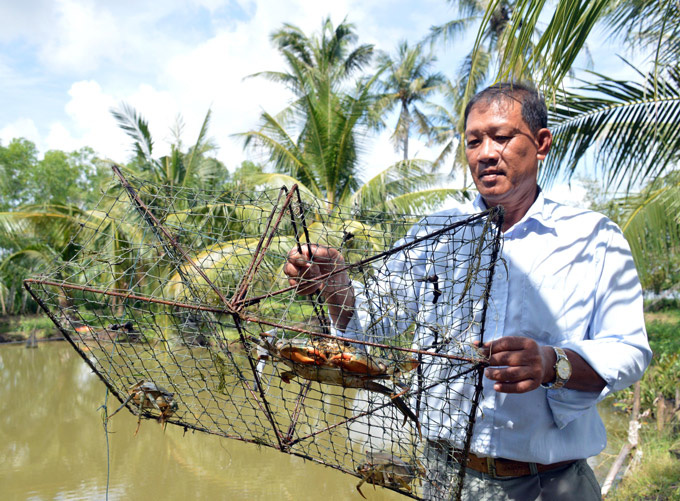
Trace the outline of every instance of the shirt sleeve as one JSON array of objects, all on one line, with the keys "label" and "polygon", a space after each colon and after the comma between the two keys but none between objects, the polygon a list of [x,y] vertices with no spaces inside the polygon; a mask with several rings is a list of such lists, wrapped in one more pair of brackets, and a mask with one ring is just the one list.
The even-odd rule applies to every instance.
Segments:
[{"label": "shirt sleeve", "polygon": [[560,346],[573,350],[580,355],[605,381],[606,385],[601,392],[587,392],[569,389],[547,390],[547,397],[557,427],[563,428],[612,392],[626,388],[641,378],[652,357],[647,338],[644,322],[641,287],[628,244],[621,232],[612,222],[608,221],[602,229],[609,235],[598,251],[600,276],[593,294],[593,309],[588,330],[584,339],[571,340]]}]

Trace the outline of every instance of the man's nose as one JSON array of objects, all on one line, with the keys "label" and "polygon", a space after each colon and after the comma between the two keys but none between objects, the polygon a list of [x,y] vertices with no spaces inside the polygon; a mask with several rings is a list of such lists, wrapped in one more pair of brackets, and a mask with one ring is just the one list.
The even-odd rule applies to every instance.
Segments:
[{"label": "man's nose", "polygon": [[480,149],[480,153],[479,160],[485,162],[494,161],[498,159],[499,155],[498,147],[497,143],[490,138],[486,137],[482,141]]}]

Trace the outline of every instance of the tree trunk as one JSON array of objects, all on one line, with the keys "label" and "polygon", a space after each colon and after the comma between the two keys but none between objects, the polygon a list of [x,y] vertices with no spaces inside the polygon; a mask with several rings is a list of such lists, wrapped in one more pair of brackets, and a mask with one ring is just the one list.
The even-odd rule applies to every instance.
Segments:
[{"label": "tree trunk", "polygon": [[25,316],[26,310],[27,297],[28,295],[25,289],[24,288],[22,294],[21,314]]},{"label": "tree trunk", "polygon": [[638,431],[640,427],[639,419],[641,394],[640,382],[638,381],[634,387],[634,399],[633,408],[631,414],[631,419],[629,423],[628,438],[627,442],[623,445],[614,463],[608,473],[602,485],[601,492],[603,499],[609,491],[619,471],[629,454],[638,444]]},{"label": "tree trunk", "polygon": [[662,432],[665,425],[666,417],[666,402],[664,397],[662,393],[658,393],[657,398],[657,430]]},{"label": "tree trunk", "polygon": [[405,130],[403,152],[403,159],[404,161],[408,160],[408,148],[410,129],[410,114],[406,102],[402,101],[402,114],[405,118]]}]

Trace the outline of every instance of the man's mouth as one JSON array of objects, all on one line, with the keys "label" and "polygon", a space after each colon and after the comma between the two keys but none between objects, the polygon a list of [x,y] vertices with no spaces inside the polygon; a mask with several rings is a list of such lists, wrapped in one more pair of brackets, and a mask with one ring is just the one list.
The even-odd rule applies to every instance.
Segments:
[{"label": "man's mouth", "polygon": [[485,171],[480,175],[480,179],[491,180],[496,179],[497,176],[501,176],[504,175],[501,171],[495,170],[487,170],[489,171]]}]

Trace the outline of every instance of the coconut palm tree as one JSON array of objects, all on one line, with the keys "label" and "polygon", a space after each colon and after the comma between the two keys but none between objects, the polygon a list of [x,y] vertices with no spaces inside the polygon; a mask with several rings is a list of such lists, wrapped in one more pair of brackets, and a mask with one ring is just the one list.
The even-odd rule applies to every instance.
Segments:
[{"label": "coconut palm tree", "polygon": [[178,187],[204,187],[211,186],[214,181],[224,177],[225,168],[219,161],[206,155],[217,148],[214,143],[208,136],[208,131],[211,113],[210,109],[206,114],[194,145],[186,151],[182,151],[181,133],[183,126],[180,118],[173,130],[174,140],[171,146],[170,154],[156,159],[153,154],[154,144],[147,122],[135,109],[125,103],[121,103],[120,107],[111,111],[121,128],[132,138],[135,157],[130,166],[136,173],[153,182],[169,188]]},{"label": "coconut palm tree", "polygon": [[[625,46],[651,51],[656,65],[676,65],[680,48],[679,28],[680,15],[675,0],[560,0],[550,6],[551,12],[542,0],[515,0],[503,39],[498,78],[515,79],[528,73],[550,94],[556,91],[572,67],[577,56],[581,53],[592,30],[598,24],[606,28],[611,36],[621,36]],[[491,0],[488,4],[477,37],[476,49],[480,49],[484,31],[491,25],[494,10],[506,0]],[[544,22],[540,16],[546,12],[550,18],[547,26],[538,37],[537,25]]]},{"label": "coconut palm tree", "polygon": [[[251,76],[261,76],[278,83],[283,83],[297,96],[301,96],[313,89],[315,84],[332,83],[334,86],[345,81],[369,64],[373,55],[373,45],[367,44],[356,45],[357,37],[354,25],[345,21],[334,27],[330,18],[325,18],[322,23],[320,32],[309,37],[300,28],[287,23],[280,29],[271,34],[271,41],[284,58],[290,70],[286,72],[274,71],[259,72]],[[300,71],[304,72],[309,78],[302,81],[297,77]]]},{"label": "coconut palm tree", "polygon": [[437,58],[431,53],[424,53],[423,46],[419,44],[412,47],[405,40],[398,45],[396,57],[392,58],[389,54],[383,53],[379,57],[378,62],[383,72],[382,86],[385,95],[382,101],[384,105],[383,113],[389,112],[395,106],[399,106],[399,115],[392,137],[395,148],[403,150],[403,159],[407,161],[409,140],[413,125],[417,127],[419,134],[429,135],[431,125],[428,118],[418,106],[432,94],[438,90],[445,80],[442,74],[430,71]]},{"label": "coconut palm tree", "polygon": [[[359,175],[359,154],[362,148],[362,138],[366,135],[370,125],[369,115],[377,98],[371,91],[376,82],[379,73],[369,80],[360,81],[352,93],[345,94],[321,91],[309,93],[298,100],[294,109],[299,122],[290,121],[290,113],[280,119],[265,112],[261,117],[261,128],[241,134],[246,148],[257,149],[265,153],[275,172],[260,175],[259,182],[274,185],[297,183],[303,191],[318,199],[326,200],[331,211],[339,205],[358,204],[365,208],[392,205],[395,209],[400,202],[391,199],[425,187],[431,187],[436,181],[435,176],[427,173],[423,169],[424,163],[419,161],[405,161],[389,168],[362,185]],[[441,192],[431,192],[419,203],[414,195],[403,199],[403,209],[430,205],[441,198]],[[310,76],[300,70],[297,77],[303,81]]]},{"label": "coconut palm tree", "polygon": [[262,112],[260,128],[241,134],[245,147],[263,150],[275,172],[295,178],[316,197],[325,199],[332,204],[355,190],[359,185],[357,174],[357,155],[363,135],[368,129],[368,116],[375,100],[373,90],[376,79],[360,80],[353,88],[346,81],[354,72],[363,68],[371,59],[373,48],[369,45],[356,45],[357,37],[351,24],[344,22],[334,28],[330,19],[324,19],[320,32],[309,36],[293,25],[288,24],[272,34],[272,41],[284,58],[287,68],[285,72],[268,71],[255,74],[284,84],[292,90],[295,96],[293,102],[278,115]]},{"label": "coconut palm tree", "polygon": [[[452,169],[462,168],[464,173],[464,183],[467,184],[466,163],[462,138],[464,133],[464,109],[470,98],[488,82],[498,55],[504,44],[505,31],[511,18],[515,2],[506,0],[495,2],[483,0],[463,0],[457,2],[459,18],[438,26],[432,27],[426,41],[443,43],[447,45],[454,43],[474,25],[481,22],[475,46],[463,59],[455,80],[446,82],[441,88],[445,105],[436,104],[431,106],[431,120],[434,125],[429,138],[434,142],[445,146],[435,162],[438,166],[450,153],[454,153]],[[531,74],[525,71],[519,71],[524,80],[532,80]],[[515,65],[521,67],[521,60]]]},{"label": "coconut palm tree", "polygon": [[[644,282],[652,288],[658,287],[659,268],[646,277],[649,263],[660,254],[676,251],[679,243],[677,228],[679,221],[677,207],[671,200],[677,200],[678,133],[680,129],[680,13],[674,0],[561,0],[557,2],[547,27],[536,41],[532,36],[545,3],[535,0],[517,0],[509,24],[508,32],[517,34],[503,48],[499,78],[514,77],[512,69],[519,60],[524,61],[523,68],[537,75],[537,81],[553,99],[555,106],[551,113],[551,126],[554,132],[554,146],[544,168],[544,178],[550,180],[562,174],[572,175],[579,161],[592,153],[609,183],[630,191],[637,185],[648,185],[640,193],[628,195],[624,203],[630,217],[622,222]],[[624,48],[646,51],[652,69],[647,73],[637,72],[641,82],[620,81],[595,73],[577,89],[569,91],[558,90],[596,23],[603,25],[611,35],[621,37]],[[495,1],[488,5],[487,18],[499,2]],[[482,23],[478,40],[486,26]],[[673,274],[664,274],[663,282]]]},{"label": "coconut palm tree", "polygon": [[440,168],[446,158],[451,158],[451,174],[458,169],[463,170],[463,186],[467,188],[467,163],[462,133],[464,109],[463,100],[464,94],[460,87],[465,85],[460,81],[456,84],[448,80],[440,87],[444,103],[428,103],[428,115],[432,125],[429,136],[433,143],[443,146],[441,151],[434,162],[434,168]]},{"label": "coconut palm tree", "polygon": [[[334,93],[331,82],[315,83],[316,91],[308,93],[297,100],[289,114],[273,116],[266,112],[262,112],[260,129],[242,133],[245,148],[258,148],[266,153],[275,171],[296,178],[318,198],[325,198],[331,205],[346,197],[358,188],[358,152],[361,147],[361,141],[368,129],[367,115],[375,100],[370,90],[375,82],[375,78],[358,85],[354,92],[347,94]],[[306,85],[311,76],[298,67],[297,78]]]},{"label": "coconut palm tree", "polygon": [[[474,47],[463,59],[455,85],[458,102],[462,108],[455,110],[462,118],[464,106],[479,88],[489,80],[498,55],[503,53],[510,40],[514,39],[514,32],[507,30],[517,2],[509,0],[462,0],[458,1],[448,0],[448,2],[457,4],[460,17],[439,26],[433,26],[426,40],[432,42],[442,42],[447,45],[455,42],[473,25],[480,23]],[[512,61],[514,77],[524,80],[533,80],[533,74],[524,67],[524,59],[519,57]],[[526,51],[530,55],[532,47],[530,40],[526,47]],[[462,120],[458,126],[458,132],[462,134]]]}]

